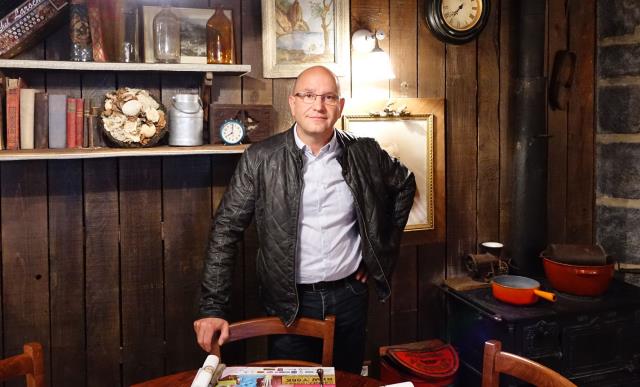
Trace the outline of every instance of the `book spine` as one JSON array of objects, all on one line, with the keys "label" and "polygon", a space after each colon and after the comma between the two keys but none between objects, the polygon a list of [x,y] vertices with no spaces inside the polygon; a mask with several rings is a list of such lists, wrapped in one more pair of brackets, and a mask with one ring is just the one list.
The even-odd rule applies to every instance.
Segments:
[{"label": "book spine", "polygon": [[48,94],[44,92],[38,92],[35,96],[35,106],[34,129],[34,136],[35,148],[40,149],[44,149],[48,148],[49,132],[49,107]]},{"label": "book spine", "polygon": [[17,150],[19,147],[19,129],[20,111],[19,102],[20,100],[19,89],[13,88],[7,91],[6,103],[7,107],[6,132],[6,148],[9,150]]},{"label": "book spine", "polygon": [[35,104],[35,94],[37,90],[24,88],[20,90],[20,149],[34,149],[34,126]]},{"label": "book spine", "polygon": [[100,107],[95,107],[95,106],[91,108],[90,123],[90,129],[92,134],[90,138],[92,142],[90,146],[95,147],[105,147],[106,145],[99,121],[102,119],[100,115]]},{"label": "book spine", "polygon": [[49,96],[49,148],[53,148],[58,149],[66,147],[66,126],[67,96],[60,94],[53,94]]},{"label": "book spine", "polygon": [[0,74],[0,150],[4,148],[5,141],[4,140],[4,133],[5,111],[5,103],[6,99],[5,84],[5,78],[1,72]]},{"label": "book spine", "polygon": [[83,116],[84,112],[84,100],[81,98],[76,98],[76,111],[75,109],[76,119],[75,123],[76,125],[76,137],[75,141],[76,147],[80,148],[83,147],[84,139],[83,141],[84,135],[84,120]]},{"label": "book spine", "polygon": [[76,143],[76,98],[67,98],[66,119],[66,144],[67,148],[74,148],[77,146]]},{"label": "book spine", "polygon": [[100,13],[100,6],[98,0],[88,0],[87,5],[89,22],[93,53],[93,60],[97,62],[107,62],[104,45],[104,36],[102,26],[102,21]]}]

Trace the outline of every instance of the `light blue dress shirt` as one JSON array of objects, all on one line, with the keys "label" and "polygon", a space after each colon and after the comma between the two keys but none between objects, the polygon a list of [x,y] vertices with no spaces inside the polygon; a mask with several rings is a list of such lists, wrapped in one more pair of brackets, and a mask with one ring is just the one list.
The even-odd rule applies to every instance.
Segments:
[{"label": "light blue dress shirt", "polygon": [[338,161],[343,149],[337,140],[335,130],[331,140],[315,156],[298,136],[296,124],[294,135],[297,146],[304,151],[303,177],[304,181],[299,217],[298,249],[296,263],[296,283],[314,283],[322,281],[332,281],[344,278],[355,272],[361,262],[361,240],[358,228],[353,196],[342,175],[342,168]]}]

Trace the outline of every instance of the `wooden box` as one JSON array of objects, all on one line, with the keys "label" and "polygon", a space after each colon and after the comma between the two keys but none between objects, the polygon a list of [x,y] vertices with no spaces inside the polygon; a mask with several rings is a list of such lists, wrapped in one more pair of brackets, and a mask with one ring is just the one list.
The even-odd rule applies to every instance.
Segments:
[{"label": "wooden box", "polygon": [[219,144],[223,143],[219,135],[219,127],[225,120],[232,119],[236,119],[242,122],[247,130],[247,137],[242,143],[254,143],[265,139],[271,135],[274,119],[274,111],[272,105],[254,105],[232,104],[211,104],[209,114],[209,142],[212,144]]}]

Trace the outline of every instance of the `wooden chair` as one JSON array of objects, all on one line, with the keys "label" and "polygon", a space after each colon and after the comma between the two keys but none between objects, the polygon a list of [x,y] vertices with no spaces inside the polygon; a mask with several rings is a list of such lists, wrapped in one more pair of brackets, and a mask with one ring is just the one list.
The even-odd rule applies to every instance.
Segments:
[{"label": "wooden chair", "polygon": [[22,376],[26,376],[26,387],[44,387],[44,366],[42,348],[41,344],[35,342],[28,343],[23,346],[24,353],[4,359],[0,360],[0,382]]},{"label": "wooden chair", "polygon": [[[230,334],[227,343],[250,338],[268,335],[291,334],[320,338],[323,340],[322,360],[322,364],[299,360],[265,360],[255,362],[248,364],[254,366],[272,366],[276,365],[297,366],[332,366],[333,362],[333,348],[335,321],[335,316],[326,316],[324,320],[320,320],[302,317],[296,320],[290,327],[286,327],[278,317],[267,317],[250,319],[230,324],[229,329]],[[214,353],[219,353],[214,348]]]},{"label": "wooden chair", "polygon": [[524,381],[540,387],[576,387],[576,385],[563,376],[549,368],[529,359],[510,353],[501,350],[501,342],[496,340],[485,341],[482,378],[482,387],[498,387],[499,383],[500,373],[508,374]]}]

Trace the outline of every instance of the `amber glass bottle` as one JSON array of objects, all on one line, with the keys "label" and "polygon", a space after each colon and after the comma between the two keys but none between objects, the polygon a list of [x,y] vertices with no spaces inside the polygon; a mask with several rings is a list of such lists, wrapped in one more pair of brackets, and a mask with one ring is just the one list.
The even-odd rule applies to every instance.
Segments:
[{"label": "amber glass bottle", "polygon": [[213,16],[208,20],[206,28],[207,32],[207,63],[212,64],[231,64],[235,63],[234,56],[234,50],[233,27],[231,20],[225,15],[222,6],[220,5],[216,7]]}]

